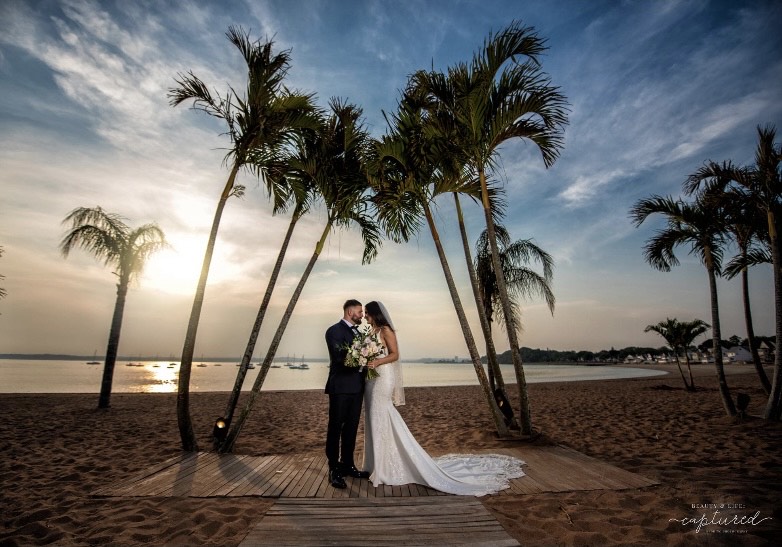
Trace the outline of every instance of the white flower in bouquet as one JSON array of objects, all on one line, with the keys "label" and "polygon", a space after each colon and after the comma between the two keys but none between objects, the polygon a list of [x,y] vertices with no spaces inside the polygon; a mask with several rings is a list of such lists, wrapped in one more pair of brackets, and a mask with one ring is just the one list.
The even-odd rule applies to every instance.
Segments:
[{"label": "white flower in bouquet", "polygon": [[[366,367],[368,363],[377,358],[382,356],[385,348],[379,338],[379,334],[371,332],[371,327],[366,326],[363,330],[360,326],[352,342],[347,348],[347,352],[345,365],[352,368],[358,367],[361,371]],[[379,377],[379,373],[374,369],[367,369],[367,379],[373,379]]]}]

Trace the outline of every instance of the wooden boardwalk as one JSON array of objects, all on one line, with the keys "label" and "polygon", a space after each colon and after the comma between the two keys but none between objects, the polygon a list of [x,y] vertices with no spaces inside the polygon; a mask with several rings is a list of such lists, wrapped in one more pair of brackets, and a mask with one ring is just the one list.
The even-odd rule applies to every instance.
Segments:
[{"label": "wooden boardwalk", "polygon": [[435,498],[427,497],[387,498],[352,498],[329,500],[312,498],[298,499],[290,498],[278,500],[244,539],[239,547],[269,545],[279,546],[294,545],[321,546],[331,545],[352,546],[467,545],[518,546],[518,542],[509,535],[476,497],[448,496]]},{"label": "wooden boardwalk", "polygon": [[[414,484],[394,487],[387,486],[373,487],[369,481],[347,478],[348,488],[341,490],[332,488],[327,479],[328,466],[324,454],[297,454],[262,456],[236,455],[219,455],[215,453],[194,453],[173,458],[149,469],[137,476],[122,480],[98,490],[92,495],[106,497],[224,497],[247,496],[278,498],[381,498],[448,496],[435,490]],[[658,484],[649,479],[587,456],[569,448],[558,446],[525,446],[513,448],[480,451],[484,453],[498,453],[512,455],[525,461],[525,476],[511,481],[511,487],[497,494],[501,496],[601,489],[615,490],[639,488]]]},{"label": "wooden boardwalk", "polygon": [[[443,545],[518,546],[478,498],[448,495],[419,485],[373,487],[369,481],[347,478],[348,488],[341,490],[332,488],[327,479],[327,462],[323,454],[297,454],[260,456],[197,453],[179,456],[150,468],[140,475],[108,485],[92,495],[106,497],[227,497],[252,496],[278,499],[240,544],[244,547],[259,545],[301,545],[378,546]],[[509,488],[495,495],[504,496],[584,490],[632,489],[655,485],[654,481],[560,446],[525,446],[480,452],[513,455],[525,461],[525,476],[512,480]]]}]

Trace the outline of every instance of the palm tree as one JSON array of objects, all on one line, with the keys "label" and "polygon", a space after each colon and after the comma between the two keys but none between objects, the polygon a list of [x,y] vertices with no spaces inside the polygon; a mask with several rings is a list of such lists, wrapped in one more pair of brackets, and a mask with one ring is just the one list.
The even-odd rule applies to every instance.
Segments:
[{"label": "palm tree", "polygon": [[[485,315],[488,321],[490,331],[495,315],[503,319],[505,325],[510,325],[519,330],[521,329],[519,298],[543,297],[553,316],[555,301],[555,297],[551,289],[553,277],[553,258],[529,239],[512,242],[507,230],[502,225],[495,225],[495,231],[500,251],[500,259],[509,294],[512,299],[511,306],[512,318],[504,318],[501,302],[488,239],[488,233],[485,229],[480,235],[476,243],[475,267]],[[532,259],[543,265],[543,276],[527,266]]]},{"label": "palm tree", "polygon": [[[409,210],[422,212],[434,243],[445,279],[472,362],[499,435],[507,436],[508,428],[492,392],[449,265],[431,209],[431,204],[437,195],[464,189],[461,181],[445,176],[441,165],[437,165],[431,139],[425,134],[428,129],[425,119],[426,114],[418,104],[405,98],[400,103],[397,113],[386,117],[389,124],[390,134],[383,137],[376,145],[374,172],[378,173],[378,179],[375,183],[379,208],[378,216],[382,223],[389,223],[388,219],[396,216],[398,204],[412,201],[416,205]],[[418,228],[417,221],[408,221],[406,225]],[[402,221],[390,223],[402,225]]]},{"label": "palm tree", "polygon": [[497,356],[496,349],[491,332],[490,320],[486,315],[486,311],[472,254],[458,192],[453,192],[457,216],[468,273],[473,294],[485,343],[488,367],[488,379],[490,388],[493,393],[505,416],[507,425],[512,429],[519,429],[518,425],[509,402],[504,381]]},{"label": "palm tree", "polygon": [[[780,246],[778,232],[778,217],[782,200],[782,170],[779,165],[782,160],[782,145],[775,143],[776,131],[774,126],[758,127],[758,143],[755,155],[755,165],[751,167],[738,167],[729,162],[717,163],[709,162],[686,180],[685,190],[692,193],[705,185],[707,190],[732,186],[741,189],[748,202],[758,209],[766,218],[767,227],[773,267],[775,303],[776,340],[777,346],[782,339],[782,252]],[[764,414],[766,419],[779,420],[782,414],[782,352],[776,351],[771,389]]]},{"label": "palm tree", "polygon": [[[7,294],[7,292],[4,288],[0,288],[0,298],[4,298]],[[0,245],[0,257],[2,256],[4,252],[4,248]],[[5,279],[5,275],[0,274],[0,280]]]},{"label": "palm tree", "polygon": [[[555,307],[555,297],[551,288],[553,277],[553,258],[530,239],[518,240],[512,243],[509,234],[503,226],[496,225],[495,230],[500,250],[500,258],[507,287],[512,298],[512,317],[504,323],[513,325],[520,330],[520,309],[516,303],[519,298],[543,297],[552,315]],[[483,230],[476,242],[475,268],[477,273],[486,315],[491,323],[496,313],[498,317],[504,319],[491,254],[487,230]],[[543,276],[526,266],[532,259],[543,265]]]},{"label": "palm tree", "polygon": [[252,358],[265,315],[270,303],[271,299],[289,244],[298,221],[308,212],[314,193],[311,188],[303,187],[294,181],[290,184],[295,202],[291,218],[274,266],[267,283],[266,289],[255,320],[238,370],[236,379],[223,416],[227,428],[230,426]]},{"label": "palm tree", "polygon": [[71,228],[60,244],[60,249],[63,256],[67,258],[73,248],[79,247],[90,253],[105,264],[115,268],[114,274],[118,276],[117,294],[107,347],[98,406],[103,409],[109,408],[114,368],[117,356],[126,297],[130,282],[139,277],[149,256],[167,246],[164,234],[156,224],[146,224],[132,230],[119,215],[105,212],[100,207],[90,208],[75,208],[65,218],[62,224],[71,223]]},{"label": "palm tree", "polygon": [[324,201],[327,212],[327,221],[321,236],[292,296],[271,342],[246,404],[220,448],[222,452],[231,451],[260,391],[302,290],[321,253],[327,239],[334,227],[346,227],[355,224],[359,226],[364,243],[363,263],[367,263],[376,257],[381,243],[380,233],[377,225],[371,217],[371,203],[365,161],[369,138],[361,122],[362,112],[360,108],[335,99],[330,102],[332,114],[313,138],[302,139],[298,156],[292,159],[290,176],[298,177],[317,189]]},{"label": "palm tree", "polygon": [[189,410],[189,385],[196,338],[209,270],[222,214],[228,198],[242,193],[244,188],[236,183],[236,178],[242,167],[263,178],[277,205],[287,197],[286,189],[279,186],[281,180],[279,155],[282,148],[293,139],[299,130],[313,127],[311,96],[289,90],[283,83],[290,64],[290,52],[286,50],[275,54],[272,50],[273,42],[253,42],[241,28],[230,27],[227,36],[243,55],[248,69],[246,92],[242,98],[231,86],[225,97],[212,93],[204,83],[192,73],[178,75],[176,79],[177,87],[169,90],[169,96],[172,107],[192,99],[194,108],[224,121],[232,145],[224,159],[230,166],[230,172],[219,198],[208,241],[186,333],[181,361],[178,387],[177,414],[183,449],[187,451],[198,450]]},{"label": "palm tree", "polygon": [[739,254],[729,261],[723,273],[726,279],[731,279],[741,274],[742,292],[747,339],[754,366],[762,386],[768,396],[771,391],[771,386],[762,364],[755,338],[751,307],[749,285],[749,269],[754,259],[764,255],[763,249],[757,246],[763,244],[762,237],[762,232],[765,227],[765,219],[760,218],[759,211],[749,203],[741,191],[733,189],[728,191],[718,190],[714,193],[714,199],[724,200],[727,209],[726,222],[726,229],[731,235],[739,250]]},{"label": "palm tree", "polygon": [[[414,75],[414,86],[430,95],[440,111],[447,113],[459,136],[458,145],[477,174],[481,185],[481,195],[492,258],[497,273],[501,270],[486,172],[494,168],[501,144],[516,138],[530,140],[537,146],[547,167],[555,161],[563,145],[562,132],[567,122],[567,103],[565,98],[540,69],[538,58],[546,48],[545,41],[538,36],[532,27],[525,27],[515,21],[500,32],[488,37],[481,52],[474,55],[471,65],[461,64],[449,69],[447,78],[440,73],[420,71]],[[516,329],[508,324],[507,330],[519,390],[521,433],[528,436],[532,433],[528,396]],[[499,274],[497,283],[505,319],[512,318],[511,302],[504,278]]]},{"label": "palm tree", "polygon": [[658,231],[644,246],[644,255],[646,260],[652,267],[666,272],[679,263],[674,253],[674,248],[680,245],[689,245],[691,254],[697,255],[706,268],[709,282],[712,320],[712,344],[721,398],[728,416],[735,416],[736,410],[725,377],[722,350],[716,277],[721,273],[722,247],[725,241],[724,229],[721,223],[723,216],[713,201],[699,199],[692,203],[688,203],[668,197],[653,196],[638,201],[629,212],[636,226],[640,226],[650,215],[661,214],[666,218],[666,228]]},{"label": "palm tree", "polygon": [[[643,332],[653,331],[661,335],[668,343],[676,358],[677,365],[686,389],[689,391],[695,391],[695,385],[690,363],[688,348],[693,343],[696,338],[708,330],[711,326],[699,319],[687,322],[680,322],[676,319],[669,318],[654,325],[648,325]],[[681,367],[679,354],[680,350],[684,351],[687,366],[689,375],[689,383],[687,380]]]}]

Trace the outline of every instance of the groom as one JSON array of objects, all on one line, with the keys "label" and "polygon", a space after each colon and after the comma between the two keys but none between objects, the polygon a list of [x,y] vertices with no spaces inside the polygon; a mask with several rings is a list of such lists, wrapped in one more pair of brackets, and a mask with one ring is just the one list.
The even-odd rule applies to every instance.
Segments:
[{"label": "groom", "polygon": [[364,372],[358,369],[345,366],[347,348],[352,342],[363,316],[362,303],[352,299],[346,301],[343,307],[343,318],[327,330],[325,336],[330,358],[330,366],[325,391],[329,396],[329,415],[326,445],[326,454],[329,465],[329,481],[334,488],[346,489],[345,475],[357,478],[368,478],[370,473],[356,469],[353,456],[361,413],[364,388]]}]

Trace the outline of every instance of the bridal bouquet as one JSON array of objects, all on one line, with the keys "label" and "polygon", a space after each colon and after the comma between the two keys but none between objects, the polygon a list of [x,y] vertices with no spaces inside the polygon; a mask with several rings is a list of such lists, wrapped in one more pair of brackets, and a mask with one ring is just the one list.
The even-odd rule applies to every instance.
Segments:
[{"label": "bridal bouquet", "polygon": [[[370,362],[375,359],[382,356],[385,349],[377,333],[371,333],[371,327],[366,326],[363,330],[360,326],[352,342],[347,348],[347,353],[345,365],[352,368],[357,367],[361,370]],[[366,379],[373,379],[380,376],[376,369],[368,369]]]}]

